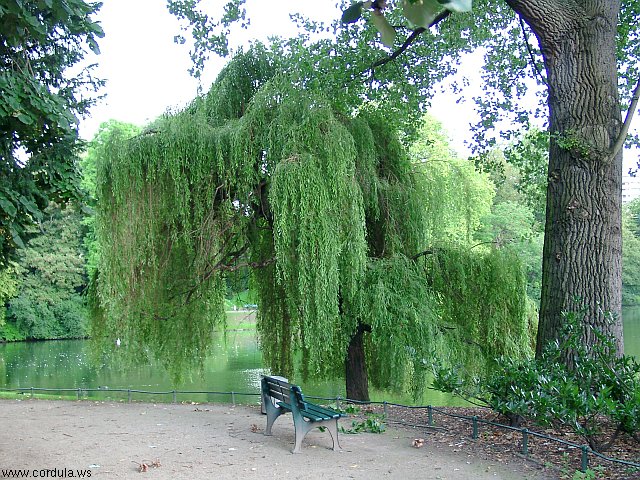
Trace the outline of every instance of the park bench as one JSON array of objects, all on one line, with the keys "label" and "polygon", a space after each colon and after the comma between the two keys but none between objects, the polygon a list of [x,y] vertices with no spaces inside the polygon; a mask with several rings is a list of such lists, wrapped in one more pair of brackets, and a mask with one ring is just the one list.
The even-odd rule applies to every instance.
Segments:
[{"label": "park bench", "polygon": [[310,430],[316,427],[326,427],[332,437],[333,445],[333,450],[339,450],[337,420],[344,415],[333,410],[306,401],[301,391],[300,387],[270,376],[263,376],[261,383],[262,402],[267,414],[267,426],[264,435],[270,435],[273,424],[280,415],[291,412],[292,413],[295,432],[295,444],[292,453],[300,453],[303,439]]}]

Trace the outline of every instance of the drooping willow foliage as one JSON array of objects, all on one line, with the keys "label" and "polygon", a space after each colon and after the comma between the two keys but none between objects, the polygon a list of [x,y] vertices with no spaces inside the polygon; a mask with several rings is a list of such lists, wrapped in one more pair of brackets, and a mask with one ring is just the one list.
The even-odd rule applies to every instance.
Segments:
[{"label": "drooping willow foliage", "polygon": [[450,354],[452,359],[463,359],[468,374],[482,376],[499,356],[515,358],[534,353],[532,339],[535,335],[537,327],[537,312],[526,294],[526,283],[522,267],[512,253],[493,248],[481,254],[468,250],[441,245],[431,256],[425,256],[424,265],[428,281],[434,294],[439,295],[444,329],[448,330]]},{"label": "drooping willow foliage", "polygon": [[[424,249],[427,240],[425,196],[405,149],[381,117],[371,114],[354,115],[335,111],[328,96],[301,87],[278,71],[276,60],[263,48],[258,47],[236,57],[222,73],[207,95],[197,99],[183,111],[159,119],[142,134],[130,139],[115,138],[106,144],[98,165],[99,233],[102,255],[94,297],[97,314],[93,336],[108,340],[119,338],[130,353],[159,357],[176,376],[188,366],[199,361],[210,346],[212,328],[224,325],[225,273],[250,266],[259,300],[257,329],[265,361],[277,373],[292,376],[299,357],[305,375],[320,377],[343,374],[346,350],[359,324],[371,328],[366,342],[371,382],[382,387],[403,388],[410,384],[417,393],[425,385],[423,371],[435,355],[449,357],[447,332],[441,328],[445,292],[432,289],[423,266],[412,257]],[[523,282],[517,275],[505,280]],[[497,326],[506,320],[496,315]]]}]

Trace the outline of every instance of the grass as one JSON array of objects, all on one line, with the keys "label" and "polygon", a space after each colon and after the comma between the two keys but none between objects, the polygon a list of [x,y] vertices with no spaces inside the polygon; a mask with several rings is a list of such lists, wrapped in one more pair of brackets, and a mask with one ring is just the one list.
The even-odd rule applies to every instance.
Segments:
[{"label": "grass", "polygon": [[0,399],[17,400],[33,399],[52,400],[77,400],[77,395],[65,395],[46,393],[33,393],[33,396],[30,391],[12,392],[6,392],[2,391],[4,392],[0,392]]},{"label": "grass", "polygon": [[256,312],[252,310],[250,311],[232,311],[227,311],[227,330],[254,330],[256,325]]}]

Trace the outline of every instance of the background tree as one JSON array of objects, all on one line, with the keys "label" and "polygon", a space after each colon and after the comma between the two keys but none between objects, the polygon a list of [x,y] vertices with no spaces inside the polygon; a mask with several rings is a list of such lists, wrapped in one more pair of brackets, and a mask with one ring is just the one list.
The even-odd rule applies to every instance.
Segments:
[{"label": "background tree", "polygon": [[6,304],[8,300],[15,296],[17,289],[17,281],[15,271],[16,266],[12,263],[5,267],[0,269],[0,328],[3,328],[5,324],[6,310]]},{"label": "background tree", "polygon": [[546,169],[548,161],[548,137],[536,129],[525,133],[520,139],[510,143],[504,150],[496,149],[475,158],[476,162],[482,170],[487,171],[496,186],[496,193],[490,213],[483,217],[482,226],[478,231],[475,238],[482,243],[492,243],[497,248],[506,248],[523,261],[527,277],[527,292],[532,301],[538,306],[540,302],[546,194]]},{"label": "background tree", "polygon": [[506,249],[521,260],[525,269],[527,278],[527,289],[529,296],[537,305],[540,299],[543,234],[537,229],[533,212],[525,205],[511,201],[504,201],[493,205],[492,211],[483,218],[483,225],[476,235],[477,240],[483,243],[489,243],[500,249]]},{"label": "background tree", "polygon": [[82,224],[82,214],[72,207],[62,208],[52,203],[44,212],[45,215],[41,224],[41,231],[29,233],[31,238],[25,247],[19,250],[17,266],[17,281],[16,296],[8,302],[6,326],[0,332],[10,340],[28,339],[81,338],[88,334],[88,317],[83,295],[88,280],[85,274],[85,254],[82,244],[83,231]]},{"label": "background tree", "polygon": [[98,54],[97,38],[104,36],[100,25],[92,19],[101,4],[77,0],[57,2],[42,0],[18,1],[9,0],[0,2],[0,88],[3,92],[0,101],[0,261],[5,261],[7,256],[15,247],[24,245],[23,238],[27,226],[43,219],[43,210],[52,200],[63,201],[81,196],[77,166],[78,140],[78,116],[84,115],[95,100],[93,93],[104,83],[91,75],[92,66],[69,74],[69,69],[77,67],[84,58],[87,48]]},{"label": "background tree", "polygon": [[83,220],[83,224],[86,229],[83,242],[86,252],[86,266],[88,278],[94,279],[100,256],[99,245],[96,239],[95,228],[96,188],[96,167],[97,159],[107,147],[107,142],[128,139],[140,133],[141,128],[132,124],[112,119],[101,124],[93,139],[88,143],[86,151],[80,158],[81,181],[80,185],[86,193],[85,205],[89,207],[88,213]]},{"label": "background tree", "polygon": [[420,187],[423,191],[422,208],[427,209],[428,237],[427,244],[454,243],[471,246],[475,231],[480,227],[481,221],[490,211],[495,188],[488,175],[477,172],[473,162],[458,158],[451,149],[441,124],[428,114],[423,117],[423,123],[416,133],[416,140],[410,144],[409,150]]},{"label": "background tree", "polygon": [[624,205],[623,212],[622,229],[623,245],[623,263],[622,280],[623,284],[622,297],[623,304],[628,305],[636,305],[640,304],[640,199],[637,199]]}]

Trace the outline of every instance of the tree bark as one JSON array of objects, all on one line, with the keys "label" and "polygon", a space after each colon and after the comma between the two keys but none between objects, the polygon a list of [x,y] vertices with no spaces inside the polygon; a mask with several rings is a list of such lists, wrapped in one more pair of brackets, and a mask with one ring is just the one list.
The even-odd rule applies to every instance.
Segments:
[{"label": "tree bark", "polygon": [[346,392],[347,398],[367,402],[369,401],[368,380],[366,360],[364,344],[364,333],[372,331],[370,326],[359,323],[355,333],[351,338],[348,348],[345,364],[345,372]]},{"label": "tree bark", "polygon": [[[508,4],[530,25],[538,39],[545,63],[548,85],[549,125],[551,137],[549,157],[546,221],[543,260],[542,294],[536,352],[539,357],[547,343],[559,337],[563,322],[562,312],[584,310],[583,341],[587,346],[597,341],[593,333],[593,327],[613,336],[619,355],[623,348],[621,313],[621,192],[622,152],[612,157],[611,152],[622,125],[617,81],[616,32],[620,2],[612,0],[507,0]],[[607,313],[615,314],[612,321]]]}]

